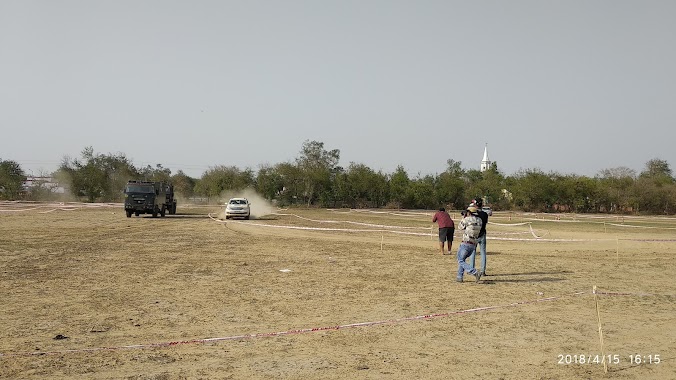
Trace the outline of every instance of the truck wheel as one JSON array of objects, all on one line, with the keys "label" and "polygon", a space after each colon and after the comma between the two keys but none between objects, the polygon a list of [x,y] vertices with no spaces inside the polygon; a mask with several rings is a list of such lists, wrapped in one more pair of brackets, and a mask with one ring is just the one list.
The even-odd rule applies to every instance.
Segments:
[{"label": "truck wheel", "polygon": [[163,206],[160,212],[161,217],[165,217],[166,212],[166,208]]},{"label": "truck wheel", "polygon": [[126,210],[126,214],[127,218],[130,218],[132,214],[132,211],[130,210]]},{"label": "truck wheel", "polygon": [[244,219],[247,220],[251,219],[250,218],[250,215],[246,215]]},{"label": "truck wheel", "polygon": [[176,214],[177,204],[174,202],[172,206],[172,215]]},{"label": "truck wheel", "polygon": [[139,212],[135,212],[135,216],[137,217],[141,214]]},{"label": "truck wheel", "polygon": [[158,212],[157,208],[154,208],[152,212],[152,217],[155,218],[157,217],[158,213]]}]

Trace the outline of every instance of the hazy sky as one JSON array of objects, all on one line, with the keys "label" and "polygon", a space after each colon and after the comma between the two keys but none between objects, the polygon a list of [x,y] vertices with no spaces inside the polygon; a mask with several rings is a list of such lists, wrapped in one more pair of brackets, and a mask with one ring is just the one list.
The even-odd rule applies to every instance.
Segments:
[{"label": "hazy sky", "polygon": [[0,0],[0,158],[18,161],[28,174],[56,169],[63,156],[77,157],[86,145],[101,153],[123,153],[138,166],[161,164],[197,177],[214,164],[252,168],[294,160],[306,139],[324,142],[327,149],[340,149],[343,167],[354,161],[391,174],[401,164],[411,176],[444,172],[448,158],[461,162],[464,169],[478,169],[486,143],[491,160],[508,176],[523,168],[593,176],[603,169],[625,166],[640,172],[651,158],[665,159],[676,172],[676,1],[565,0],[503,1],[289,0],[247,1],[104,1]]}]

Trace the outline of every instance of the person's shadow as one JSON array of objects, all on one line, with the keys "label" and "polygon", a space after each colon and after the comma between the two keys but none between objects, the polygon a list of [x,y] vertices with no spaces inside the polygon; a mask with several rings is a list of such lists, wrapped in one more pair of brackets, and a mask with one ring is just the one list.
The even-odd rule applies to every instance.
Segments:
[{"label": "person's shadow", "polygon": [[560,271],[542,271],[534,272],[512,273],[491,273],[491,276],[525,276],[546,275],[567,274],[571,274],[574,272],[566,270],[562,270]]},{"label": "person's shadow", "polygon": [[[480,282],[485,284],[506,283],[526,283],[549,282],[565,281],[567,278],[555,277],[550,275],[565,275],[573,273],[572,271],[563,270],[561,271],[542,271],[534,272],[512,273],[490,273],[490,275],[482,277]],[[544,277],[539,277],[531,278],[533,277],[523,278],[518,276],[542,276]]]}]

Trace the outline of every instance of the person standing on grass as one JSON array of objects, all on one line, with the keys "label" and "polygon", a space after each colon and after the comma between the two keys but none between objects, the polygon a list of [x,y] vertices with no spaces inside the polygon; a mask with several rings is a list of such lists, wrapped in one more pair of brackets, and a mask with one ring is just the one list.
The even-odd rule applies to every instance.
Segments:
[{"label": "person standing on grass", "polygon": [[475,276],[477,282],[479,282],[482,273],[476,269],[471,267],[466,261],[476,250],[476,245],[482,225],[482,221],[477,212],[478,210],[475,204],[471,204],[463,214],[463,218],[459,224],[459,228],[463,231],[462,242],[457,252],[458,266],[456,281],[462,283],[465,270],[470,274]]},{"label": "person standing on grass", "polygon": [[[477,242],[477,247],[480,251],[481,261],[481,267],[480,271],[482,276],[486,276],[486,265],[487,261],[486,244],[486,227],[488,223],[489,214],[482,210],[483,202],[481,198],[477,198],[477,199],[473,201],[477,209],[477,213],[479,217],[482,221],[482,225]],[[475,259],[476,249],[472,254],[469,259],[469,263],[472,269],[476,268],[475,267]]]},{"label": "person standing on grass", "polygon": [[444,243],[447,242],[448,251],[448,255],[452,254],[452,248],[453,236],[455,228],[454,223],[452,219],[449,214],[445,210],[442,206],[435,214],[433,217],[432,222],[437,222],[439,229],[439,236],[440,250],[442,255],[444,255]]}]

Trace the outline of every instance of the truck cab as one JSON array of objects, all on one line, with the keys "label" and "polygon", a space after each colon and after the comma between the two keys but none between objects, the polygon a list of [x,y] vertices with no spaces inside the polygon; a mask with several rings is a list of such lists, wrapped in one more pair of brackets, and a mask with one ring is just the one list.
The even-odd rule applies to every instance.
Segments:
[{"label": "truck cab", "polygon": [[166,192],[165,185],[159,182],[139,181],[128,181],[124,191],[125,197],[124,206],[127,217],[131,217],[132,213],[138,216],[141,214],[151,214],[155,218],[159,213],[163,218],[167,209],[166,200]]}]

